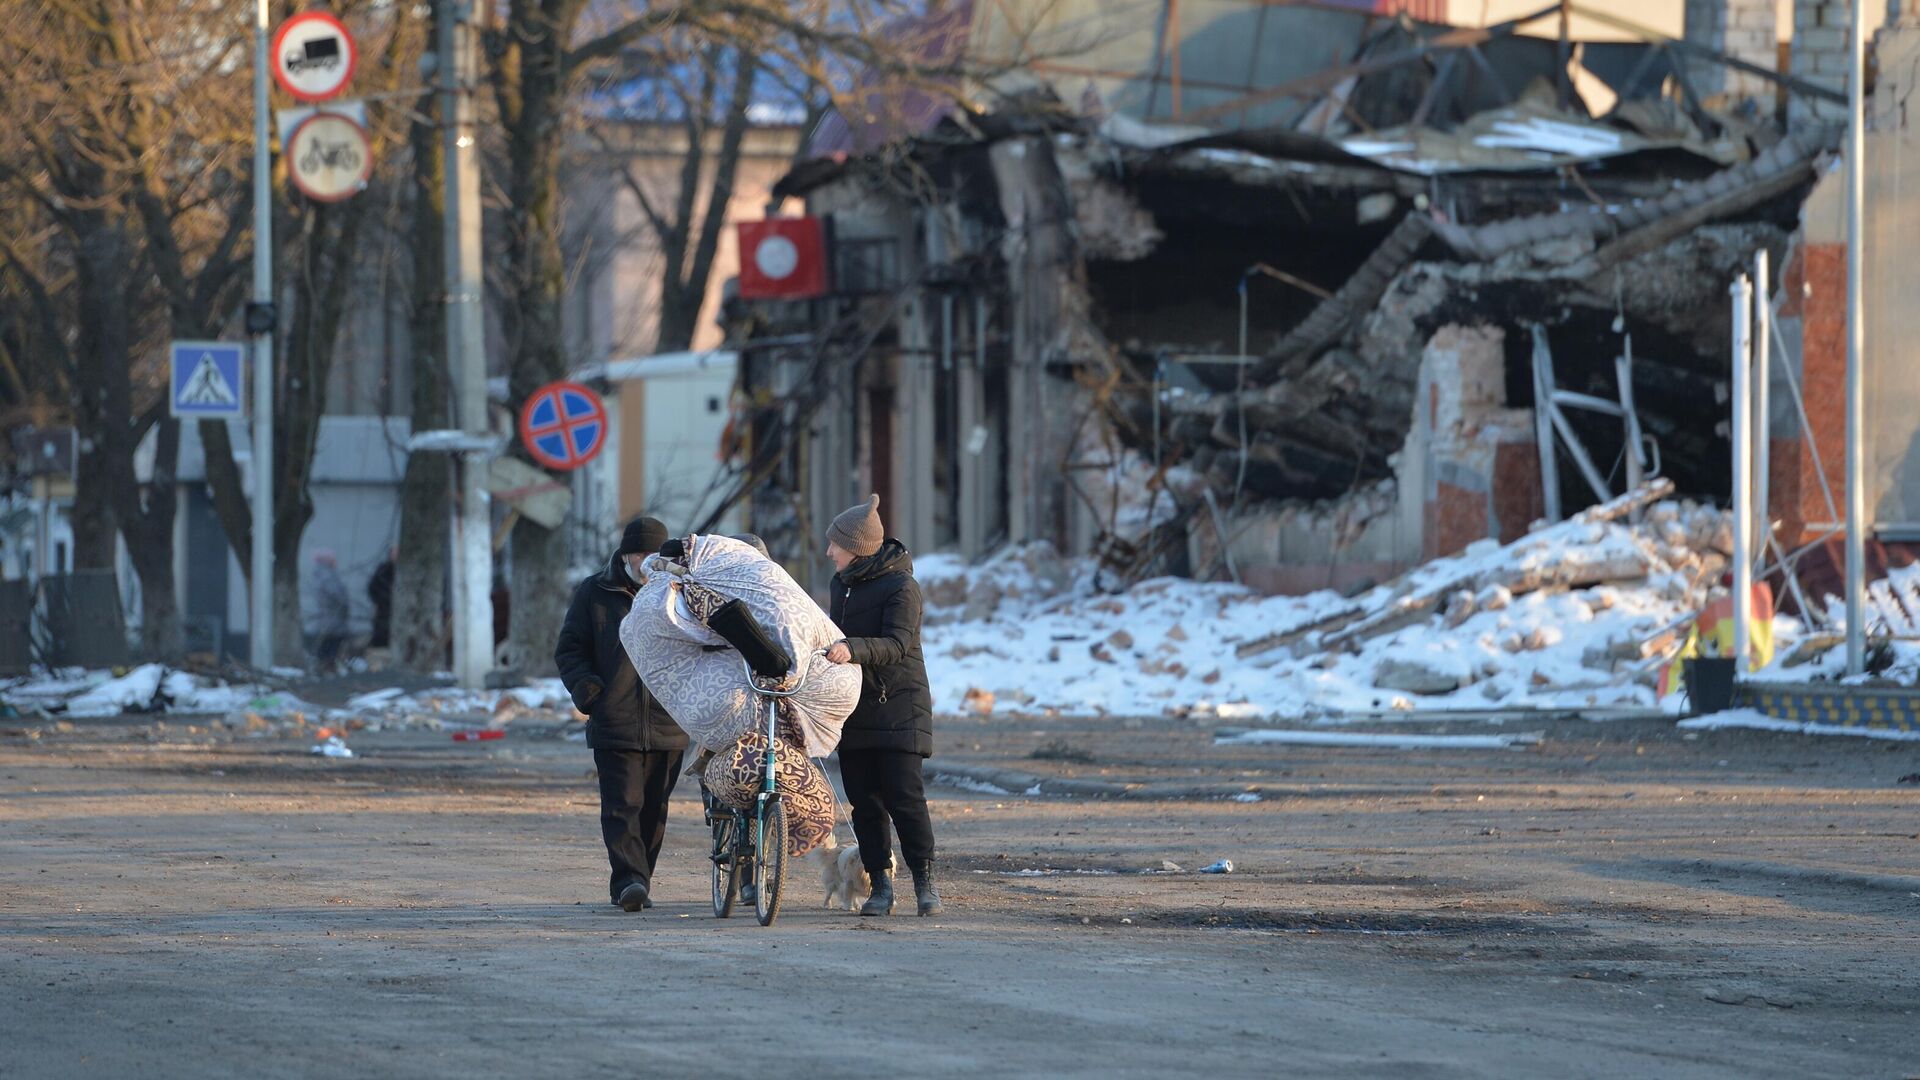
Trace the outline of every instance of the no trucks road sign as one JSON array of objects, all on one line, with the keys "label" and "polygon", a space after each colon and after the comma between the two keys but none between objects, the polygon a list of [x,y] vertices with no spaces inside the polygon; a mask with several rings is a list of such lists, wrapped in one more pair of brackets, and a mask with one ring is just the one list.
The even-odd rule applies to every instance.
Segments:
[{"label": "no trucks road sign", "polygon": [[290,95],[304,102],[318,102],[338,96],[345,90],[357,63],[357,49],[350,34],[338,18],[326,12],[310,11],[294,16],[281,26],[272,43],[270,56],[275,79]]},{"label": "no trucks road sign", "polygon": [[522,443],[528,454],[546,468],[565,471],[583,467],[604,448],[608,433],[608,422],[604,406],[599,396],[586,386],[571,381],[558,381],[542,387],[527,399],[521,410],[519,427]]}]

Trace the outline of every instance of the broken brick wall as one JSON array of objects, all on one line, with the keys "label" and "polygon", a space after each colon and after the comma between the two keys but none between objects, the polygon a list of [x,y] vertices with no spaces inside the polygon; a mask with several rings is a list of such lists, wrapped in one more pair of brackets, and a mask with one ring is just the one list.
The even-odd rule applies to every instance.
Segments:
[{"label": "broken brick wall", "polygon": [[1428,559],[1456,553],[1477,540],[1493,538],[1506,543],[1524,534],[1531,523],[1545,514],[1532,410],[1507,407],[1504,330],[1490,326],[1445,326],[1432,335],[1422,356],[1418,415],[1402,457],[1402,468],[1417,474],[1419,483],[1402,489],[1421,496],[1421,556]]},{"label": "broken brick wall", "polygon": [[[1920,379],[1914,376],[1913,342],[1920,339],[1920,289],[1911,270],[1912,253],[1920,244],[1920,196],[1909,179],[1920,165],[1920,118],[1908,120],[1908,104],[1920,66],[1920,19],[1903,9],[1899,19],[1882,30],[1875,43],[1880,74],[1869,102],[1865,186],[1866,247],[1863,253],[1863,448],[1867,519],[1881,537],[1920,531]],[[1780,273],[1775,303],[1783,345],[1771,369],[1768,511],[1780,523],[1782,543],[1792,549],[1844,522],[1847,488],[1845,473],[1848,255],[1845,230],[1846,172],[1837,161],[1822,176],[1802,208],[1801,226]],[[1790,373],[1804,398],[1805,425],[1793,403]]]}]

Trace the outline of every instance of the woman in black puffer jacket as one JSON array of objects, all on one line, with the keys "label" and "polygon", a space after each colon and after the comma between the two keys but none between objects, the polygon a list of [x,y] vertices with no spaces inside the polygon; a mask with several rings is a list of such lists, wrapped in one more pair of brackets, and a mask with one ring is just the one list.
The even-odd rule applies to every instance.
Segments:
[{"label": "woman in black puffer jacket", "polygon": [[932,875],[934,840],[923,784],[922,760],[932,754],[932,700],[920,639],[923,603],[907,548],[884,534],[876,496],[838,516],[827,529],[827,550],[838,571],[833,579],[830,615],[847,637],[829,650],[827,658],[836,663],[857,663],[864,669],[861,701],[846,722],[839,748],[840,767],[863,864],[872,881],[872,893],[861,909],[861,915],[890,915],[895,900],[891,878],[891,822],[914,882],[917,912],[924,917],[943,910]]}]

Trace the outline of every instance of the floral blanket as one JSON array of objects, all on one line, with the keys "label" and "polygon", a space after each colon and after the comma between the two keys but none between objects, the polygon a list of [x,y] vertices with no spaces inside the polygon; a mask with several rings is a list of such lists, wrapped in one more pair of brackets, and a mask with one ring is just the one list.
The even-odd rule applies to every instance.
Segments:
[{"label": "floral blanket", "polygon": [[[795,659],[800,692],[783,704],[782,711],[802,739],[807,757],[825,757],[837,747],[843,724],[858,702],[862,681],[859,666],[830,664],[819,653],[845,636],[783,569],[745,544],[721,535],[692,536],[682,559],[653,556],[646,562],[646,578],[620,628],[620,640],[648,690],[700,746],[715,753],[727,749],[756,726],[755,700],[739,655],[704,624],[718,601],[741,599],[766,631]],[[791,689],[793,676],[779,689]]]}]

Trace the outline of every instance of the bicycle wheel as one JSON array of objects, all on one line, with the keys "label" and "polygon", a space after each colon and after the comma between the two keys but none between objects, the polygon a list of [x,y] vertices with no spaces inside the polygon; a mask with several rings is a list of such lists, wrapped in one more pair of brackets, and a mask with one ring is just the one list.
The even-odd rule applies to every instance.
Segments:
[{"label": "bicycle wheel", "polygon": [[778,916],[787,862],[787,818],[783,802],[774,801],[758,821],[756,842],[757,856],[754,864],[756,893],[755,901],[756,915],[760,926],[770,926]]},{"label": "bicycle wheel", "polygon": [[731,815],[715,814],[711,817],[713,845],[710,858],[712,869],[712,897],[714,914],[718,918],[730,918],[737,897],[739,870],[739,855],[735,840],[737,819]]}]

